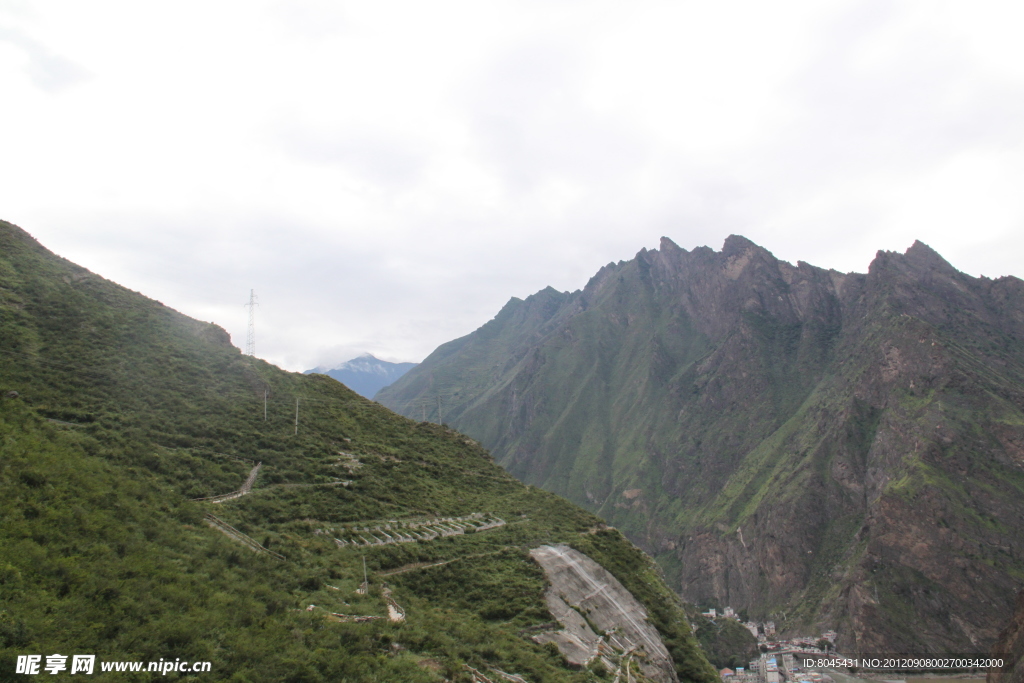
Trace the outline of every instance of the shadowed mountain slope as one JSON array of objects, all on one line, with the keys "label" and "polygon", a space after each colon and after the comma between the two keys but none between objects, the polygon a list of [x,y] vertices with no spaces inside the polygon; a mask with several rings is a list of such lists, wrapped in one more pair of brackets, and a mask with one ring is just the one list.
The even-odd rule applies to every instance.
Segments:
[{"label": "shadowed mountain slope", "polygon": [[745,238],[732,236],[719,253],[704,246],[688,251],[663,238],[660,248],[602,268],[580,292],[560,293],[548,288],[524,300],[512,299],[493,320],[468,336],[442,345],[418,367],[379,394],[376,400],[404,414],[441,396],[445,421],[484,443],[517,478],[561,494],[603,516],[660,561],[676,590],[687,600],[711,606],[733,606],[797,632],[836,627],[844,652],[981,652],[993,642],[1024,579],[1024,287],[1019,278],[977,279],[959,272],[920,241],[905,253],[879,252],[867,274],[847,274],[781,261]]},{"label": "shadowed mountain slope", "polygon": [[[529,636],[553,622],[545,604],[546,576],[528,553],[538,546],[565,543],[607,568],[643,606],[672,657],[673,676],[710,683],[716,676],[690,633],[683,606],[661,580],[656,565],[615,531],[600,528],[597,517],[549,493],[521,484],[499,468],[476,442],[450,429],[404,419],[324,376],[289,373],[238,352],[221,328],[189,318],[53,255],[18,227],[0,221],[0,679],[14,676],[17,657],[32,654],[95,654],[102,662],[207,661],[213,664],[210,680],[279,681],[464,681],[499,670],[533,681],[595,681],[592,670],[570,668],[558,650],[535,643]],[[149,680],[150,674],[117,674],[127,680]]]}]

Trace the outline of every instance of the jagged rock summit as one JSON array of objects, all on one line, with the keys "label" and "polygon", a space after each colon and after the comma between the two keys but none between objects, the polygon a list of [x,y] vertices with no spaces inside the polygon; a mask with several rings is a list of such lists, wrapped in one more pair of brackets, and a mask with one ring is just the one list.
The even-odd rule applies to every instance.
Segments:
[{"label": "jagged rock summit", "polygon": [[605,517],[658,558],[678,593],[694,603],[747,609],[753,618],[773,619],[783,632],[814,634],[835,627],[842,652],[985,652],[1010,616],[1012,599],[1024,580],[1024,282],[1015,277],[975,278],[958,271],[930,247],[917,241],[904,253],[879,251],[865,275],[784,262],[744,237],[730,235],[719,252],[703,246],[686,251],[665,237],[657,250],[642,249],[633,260],[605,265],[580,291],[561,293],[549,288],[509,303],[480,330],[441,346],[414,370],[378,395],[377,400],[406,415],[427,395],[444,399],[445,420],[488,446],[501,464],[523,481],[560,493]]}]

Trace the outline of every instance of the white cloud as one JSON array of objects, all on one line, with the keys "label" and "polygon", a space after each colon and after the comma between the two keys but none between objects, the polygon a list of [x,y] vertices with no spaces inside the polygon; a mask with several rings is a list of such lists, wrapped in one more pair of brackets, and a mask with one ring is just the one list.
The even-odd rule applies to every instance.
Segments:
[{"label": "white cloud", "polygon": [[43,45],[18,30],[0,27],[0,42],[14,46],[22,51],[26,59],[24,71],[35,86],[46,92],[57,92],[87,79],[89,74],[77,64],[59,55],[54,54]]},{"label": "white cloud", "polygon": [[577,289],[605,262],[626,259],[666,234],[684,247],[719,244],[730,233],[743,233],[786,259],[863,272],[877,248],[902,249],[921,238],[969,273],[1021,275],[1023,166],[1024,48],[1014,33],[1021,11],[1010,2],[552,3],[532,2],[183,2],[160,6],[130,2],[49,0],[0,10],[0,85],[9,104],[0,113],[0,202],[4,217],[22,225],[55,251],[194,316],[217,321],[244,341],[248,290],[258,291],[259,354],[294,370],[344,360],[366,350],[396,360],[419,360],[438,344],[471,331],[510,298],[544,288]]}]

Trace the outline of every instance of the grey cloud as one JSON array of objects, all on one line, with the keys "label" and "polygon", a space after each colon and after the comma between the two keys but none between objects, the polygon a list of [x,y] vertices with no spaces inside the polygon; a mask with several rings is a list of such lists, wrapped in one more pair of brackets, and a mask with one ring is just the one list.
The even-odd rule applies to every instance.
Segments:
[{"label": "grey cloud", "polygon": [[324,131],[291,122],[280,125],[276,135],[289,154],[302,161],[319,164],[347,166],[372,183],[391,188],[400,188],[410,185],[418,179],[427,160],[427,154],[414,142],[370,130]]},{"label": "grey cloud", "polygon": [[886,24],[895,21],[893,5],[873,3],[857,7],[838,19],[824,37],[822,49],[811,61],[812,66],[798,76],[791,86],[804,110],[796,124],[776,141],[779,161],[787,167],[787,177],[800,178],[814,184],[869,170],[920,169],[966,145],[997,145],[1010,139],[1019,140],[1019,123],[1024,113],[1024,90],[1019,86],[988,81],[979,73],[970,70],[970,60],[956,54],[949,42],[935,42],[921,35],[900,44],[901,58],[887,61],[884,69],[853,66],[858,51],[869,47]]},{"label": "grey cloud", "polygon": [[344,13],[337,3],[326,0],[289,0],[274,5],[272,10],[285,26],[303,38],[320,40],[334,36],[346,30],[348,23]]},{"label": "grey cloud", "polygon": [[146,214],[112,214],[81,221],[75,234],[65,236],[63,255],[133,289],[138,289],[189,315],[214,321],[228,329],[237,346],[245,337],[245,302],[252,287],[261,299],[257,333],[260,356],[289,360],[293,367],[312,367],[318,363],[344,360],[367,351],[415,361],[441,342],[469,332],[495,313],[492,309],[507,299],[508,278],[492,284],[482,272],[477,286],[467,289],[457,261],[466,255],[442,245],[425,249],[423,243],[363,246],[343,232],[328,236],[321,229],[289,215],[253,216],[240,220],[214,214],[181,216]]},{"label": "grey cloud", "polygon": [[0,27],[0,41],[6,41],[22,49],[29,59],[26,72],[35,86],[46,92],[58,92],[90,78],[89,72],[72,61],[49,51],[46,47],[20,30]]},{"label": "grey cloud", "polygon": [[888,3],[858,4],[822,31],[815,53],[807,59],[808,66],[795,75],[784,93],[795,115],[771,136],[722,159],[720,170],[681,167],[674,172],[686,194],[668,202],[655,213],[655,220],[668,226],[676,216],[688,231],[703,234],[701,226],[742,233],[786,259],[865,269],[878,244],[876,235],[867,244],[863,239],[884,222],[886,197],[878,183],[920,177],[962,153],[983,150],[1016,150],[1021,146],[1020,122],[1024,117],[1024,87],[1018,82],[992,80],[955,44],[926,31],[903,33],[892,46],[899,58],[886,58],[880,66],[864,62],[863,56],[886,31],[905,22]]},{"label": "grey cloud", "polygon": [[[823,266],[841,262],[835,255],[867,247],[861,270],[879,244],[859,244],[885,213],[858,189],[892,173],[912,178],[964,150],[1010,142],[1018,147],[1024,100],[1020,84],[987,80],[972,60],[920,38],[902,40],[903,57],[878,68],[856,64],[857,53],[886,27],[898,22],[886,4],[858,4],[854,13],[842,16],[823,36],[816,53],[779,96],[796,116],[756,141],[723,148],[715,158],[689,157],[633,121],[611,120],[589,107],[581,89],[591,75],[568,35],[564,43],[536,41],[481,60],[479,69],[453,97],[472,136],[481,174],[496,174],[512,192],[481,209],[470,200],[427,202],[370,217],[380,234],[357,234],[358,227],[339,224],[334,232],[290,213],[287,201],[242,209],[223,203],[218,216],[194,206],[175,216],[156,206],[131,217],[76,211],[57,249],[78,241],[69,258],[192,315],[212,319],[229,329],[237,344],[245,340],[245,302],[252,287],[261,298],[257,334],[259,355],[302,369],[364,353],[417,361],[436,345],[469,332],[494,315],[510,296],[524,297],[546,286],[576,290],[608,260],[627,259],[665,234],[687,249],[703,244],[719,249],[726,234],[743,233],[787,260],[801,259]],[[348,110],[366,125],[308,124],[299,101],[295,115],[272,129],[273,142],[301,164],[341,167],[383,188],[406,190],[422,180],[439,142],[390,133],[355,101]],[[325,3],[307,2],[295,11],[283,4],[279,10],[292,35],[311,37],[345,30],[344,19]],[[52,89],[73,81],[76,70],[21,34],[0,33],[29,54],[39,82]],[[1017,237],[1001,242],[997,262],[980,247],[963,260],[943,253],[957,265],[996,275],[1017,270],[1023,244]],[[522,197],[551,179],[565,179],[580,188],[581,200],[550,210],[543,197]]]},{"label": "grey cloud", "polygon": [[642,164],[648,155],[647,147],[639,139],[587,109],[577,88],[581,70],[567,51],[559,46],[537,43],[508,52],[485,67],[465,96],[472,124],[481,141],[484,154],[515,189],[525,190],[554,175],[598,183],[619,177]]}]

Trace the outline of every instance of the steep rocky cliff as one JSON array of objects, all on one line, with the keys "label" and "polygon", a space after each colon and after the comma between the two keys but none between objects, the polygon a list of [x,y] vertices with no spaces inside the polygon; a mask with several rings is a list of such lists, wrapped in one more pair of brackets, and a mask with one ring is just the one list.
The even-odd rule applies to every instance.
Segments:
[{"label": "steep rocky cliff", "polygon": [[1024,683],[1024,590],[1017,597],[1015,610],[1010,621],[1000,634],[992,649],[992,656],[1000,658],[1003,662],[1003,667],[995,667],[990,670],[986,679],[986,683]]},{"label": "steep rocky cliff", "polygon": [[800,262],[794,267],[742,237],[732,236],[719,253],[703,246],[688,252],[664,238],[660,248],[603,268],[580,292],[560,293],[548,288],[522,301],[514,299],[478,331],[440,347],[418,367],[376,397],[378,401],[410,416],[441,397],[445,421],[482,441],[508,470],[524,481],[564,495],[607,518],[658,559],[681,595],[692,602],[741,608],[793,630],[838,629],[842,649],[864,652],[980,652],[987,649],[1010,614],[1010,597],[1024,582],[1024,282],[1011,276],[994,280],[963,275],[920,241],[903,254],[879,251],[867,274],[842,274]]}]

